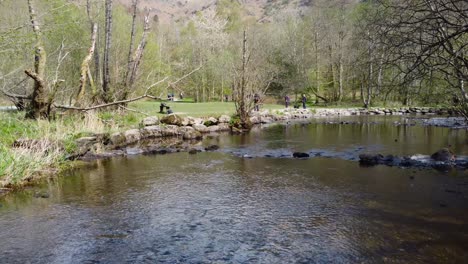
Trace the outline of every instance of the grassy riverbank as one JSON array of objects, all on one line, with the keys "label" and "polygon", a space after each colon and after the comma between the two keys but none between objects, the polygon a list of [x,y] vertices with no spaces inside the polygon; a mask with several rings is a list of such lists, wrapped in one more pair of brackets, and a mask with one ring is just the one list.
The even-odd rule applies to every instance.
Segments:
[{"label": "grassy riverbank", "polygon": [[[91,133],[114,132],[137,127],[140,121],[147,116],[164,116],[159,113],[159,102],[144,101],[130,104],[127,110],[114,111],[73,115],[57,115],[56,119],[51,121],[37,121],[24,119],[24,113],[10,112],[0,112],[0,187],[10,186],[11,187],[20,186],[27,182],[43,176],[58,172],[70,164],[65,158],[76,150],[75,139]],[[176,114],[198,117],[218,116],[224,114],[231,115],[236,111],[233,103],[212,102],[208,103],[167,102]],[[19,139],[36,139],[39,141],[31,148],[13,148],[13,143]],[[264,105],[263,108],[271,110],[282,109],[282,105]]]},{"label": "grassy riverbank", "polygon": [[[81,113],[58,113],[53,121],[37,121],[24,119],[24,113],[10,112],[0,112],[0,188],[7,186],[13,187],[20,186],[36,178],[56,173],[72,164],[66,158],[77,151],[76,139],[96,133],[110,133],[127,130],[131,128],[138,128],[142,119],[147,116],[165,116],[159,113],[160,102],[150,101],[141,101],[130,104],[124,109],[109,111]],[[235,112],[234,103],[230,102],[225,103],[221,102],[200,103],[182,102],[165,102],[172,108],[175,113],[183,116],[204,117],[216,117],[224,114],[231,115]],[[264,104],[261,109],[274,111],[285,108],[284,106],[275,104]],[[28,144],[33,140],[31,144],[26,147],[13,147],[14,142],[20,139],[27,139]]]}]

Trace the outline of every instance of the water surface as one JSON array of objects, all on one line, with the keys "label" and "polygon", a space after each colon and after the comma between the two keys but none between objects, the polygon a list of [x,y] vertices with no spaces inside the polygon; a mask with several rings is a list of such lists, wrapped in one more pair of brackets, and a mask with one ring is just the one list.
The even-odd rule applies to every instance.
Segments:
[{"label": "water surface", "polygon": [[[462,263],[468,261],[468,175],[465,171],[453,170],[442,172],[431,169],[394,168],[383,166],[363,168],[352,159],[361,152],[406,155],[431,153],[448,144],[460,155],[468,155],[466,131],[416,126],[394,126],[395,118],[373,118],[361,117],[355,120],[363,123],[349,125],[293,124],[257,129],[244,136],[215,136],[205,140],[204,145],[217,143],[223,147],[219,151],[190,155],[186,153],[150,156],[134,156],[97,162],[92,169],[82,170],[26,191],[9,195],[0,200],[0,262],[5,263],[280,263],[373,263],[385,262],[408,263]],[[319,157],[303,160],[287,158],[277,154],[313,150],[336,154],[331,158]],[[50,198],[42,198],[36,194],[47,193]]]}]

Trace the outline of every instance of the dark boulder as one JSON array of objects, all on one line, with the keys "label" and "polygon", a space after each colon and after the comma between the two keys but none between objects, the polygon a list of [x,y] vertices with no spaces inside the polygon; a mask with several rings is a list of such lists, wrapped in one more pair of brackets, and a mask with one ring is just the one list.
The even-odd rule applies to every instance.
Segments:
[{"label": "dark boulder", "polygon": [[[368,166],[372,166],[385,163],[385,159],[383,155],[379,154],[360,154],[359,157],[359,163],[362,165]],[[389,159],[391,158],[389,157],[388,157]]]},{"label": "dark boulder", "polygon": [[219,149],[219,146],[217,145],[211,145],[207,147],[204,149],[207,151],[214,151]]},{"label": "dark boulder", "polygon": [[294,152],[293,155],[294,158],[307,158],[311,156],[307,153],[299,152]]},{"label": "dark boulder", "polygon": [[412,157],[405,156],[401,161],[399,165],[399,166],[406,167],[416,167],[421,165],[421,163],[420,162],[416,160],[411,158]]},{"label": "dark boulder", "polygon": [[194,154],[197,154],[198,152],[198,150],[196,149],[191,149],[187,152],[192,155]]},{"label": "dark boulder", "polygon": [[49,198],[50,196],[50,194],[46,192],[37,192],[35,193],[34,194],[34,198]]},{"label": "dark boulder", "polygon": [[436,161],[448,162],[452,162],[455,161],[455,156],[453,152],[446,148],[445,148],[438,151],[431,155],[431,158]]}]

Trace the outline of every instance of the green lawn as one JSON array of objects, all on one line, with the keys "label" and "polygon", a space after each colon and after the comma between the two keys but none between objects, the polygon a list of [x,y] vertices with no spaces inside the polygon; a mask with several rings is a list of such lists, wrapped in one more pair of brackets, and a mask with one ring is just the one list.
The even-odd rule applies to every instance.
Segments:
[{"label": "green lawn", "polygon": [[[235,110],[234,103],[230,102],[217,102],[199,103],[177,102],[166,102],[166,104],[170,106],[174,113],[180,115],[198,117],[219,116],[223,114],[230,115],[234,114]],[[150,101],[142,101],[140,102],[136,102],[129,105],[129,108],[135,109],[150,115],[158,115],[159,110],[160,102]],[[265,109],[272,110],[285,108],[281,105],[272,104],[268,104],[262,106],[261,110]]]}]

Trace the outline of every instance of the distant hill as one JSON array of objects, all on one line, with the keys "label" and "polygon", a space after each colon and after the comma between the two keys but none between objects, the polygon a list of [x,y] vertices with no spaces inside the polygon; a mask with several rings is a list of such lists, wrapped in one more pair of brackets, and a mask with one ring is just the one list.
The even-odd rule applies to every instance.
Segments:
[{"label": "distant hill", "polygon": [[[139,9],[142,10],[146,8],[149,9],[152,16],[157,16],[161,23],[167,23],[183,21],[200,11],[211,9],[215,9],[219,0],[140,0]],[[305,7],[310,6],[313,0],[232,0],[238,2],[242,5],[245,16],[253,17],[259,21],[268,21],[275,15],[282,11],[287,10],[295,12],[301,12]],[[132,0],[116,0],[128,7],[131,7]]]}]

